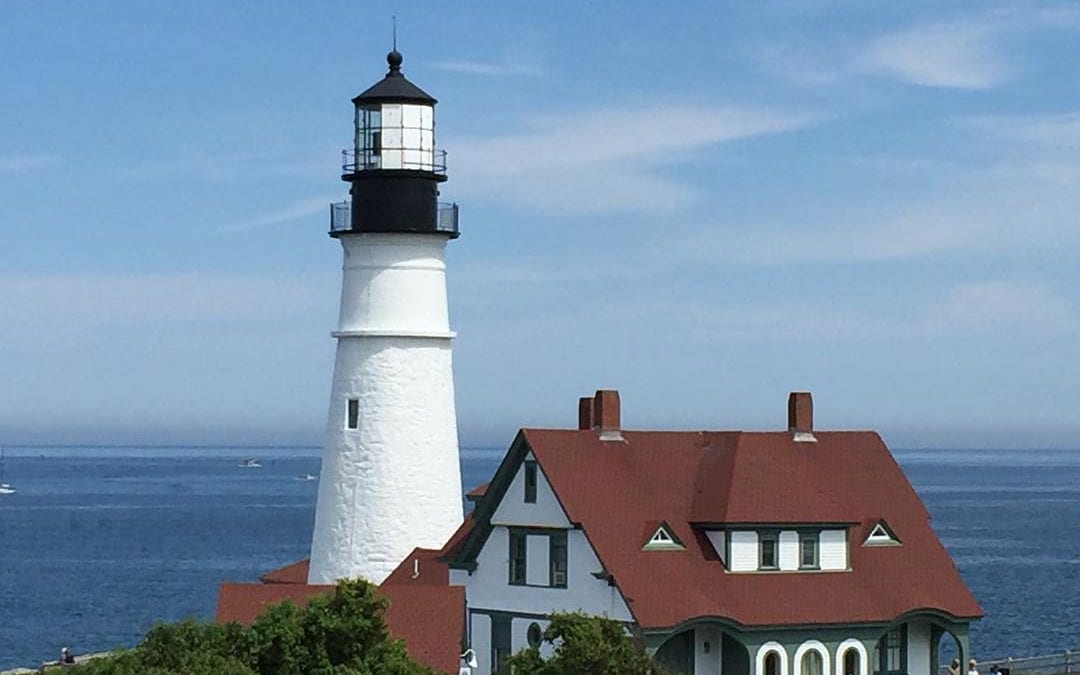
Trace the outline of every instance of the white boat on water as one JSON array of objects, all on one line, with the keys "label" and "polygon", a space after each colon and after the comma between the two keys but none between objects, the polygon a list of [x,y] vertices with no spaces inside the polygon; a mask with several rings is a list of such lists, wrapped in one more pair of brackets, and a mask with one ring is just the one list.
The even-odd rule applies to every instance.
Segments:
[{"label": "white boat on water", "polygon": [[4,452],[3,448],[0,448],[0,495],[14,494],[16,491],[14,487],[4,481]]},{"label": "white boat on water", "polygon": [[262,468],[262,466],[257,459],[253,458],[245,458],[239,466],[241,468]]},{"label": "white boat on water", "polygon": [[317,480],[317,477],[311,474],[305,474],[301,476],[297,476],[296,480],[308,482]]}]

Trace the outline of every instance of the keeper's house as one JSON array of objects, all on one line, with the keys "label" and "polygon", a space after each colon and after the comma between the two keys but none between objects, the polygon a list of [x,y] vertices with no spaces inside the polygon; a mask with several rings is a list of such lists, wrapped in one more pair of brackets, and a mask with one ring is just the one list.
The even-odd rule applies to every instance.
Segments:
[{"label": "keeper's house", "polygon": [[471,494],[477,503],[470,531],[449,555],[450,583],[466,588],[468,645],[477,652],[481,675],[496,671],[503,658],[537,640],[551,611],[577,609],[629,622],[672,673],[740,675],[931,675],[937,673],[937,644],[944,632],[952,635],[964,659],[968,650],[968,623],[982,613],[929,524],[929,514],[880,437],[874,432],[824,432],[813,429],[811,394],[794,392],[789,399],[787,432],[659,432],[622,430],[617,391],[601,391],[580,401],[578,430],[521,430],[489,485]]},{"label": "keeper's house", "polygon": [[[413,571],[464,593],[462,612],[445,620],[446,631],[460,631],[461,650],[479,665],[462,673],[496,674],[509,655],[538,641],[550,612],[578,610],[623,621],[673,674],[703,675],[936,675],[941,636],[949,633],[962,661],[968,654],[968,624],[982,613],[930,526],[930,516],[880,437],[875,432],[815,431],[810,393],[793,393],[789,400],[786,432],[632,431],[621,429],[618,392],[602,391],[580,401],[577,430],[523,429],[518,434],[490,483],[468,494],[477,506],[440,554],[416,550],[393,575],[406,585]],[[453,635],[434,640],[446,645]]]}]

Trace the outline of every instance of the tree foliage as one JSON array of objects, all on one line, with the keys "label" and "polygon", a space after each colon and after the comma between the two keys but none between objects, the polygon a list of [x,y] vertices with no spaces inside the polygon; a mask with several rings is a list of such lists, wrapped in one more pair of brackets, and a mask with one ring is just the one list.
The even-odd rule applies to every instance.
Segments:
[{"label": "tree foliage", "polygon": [[[550,624],[545,628],[540,648],[527,648],[511,657],[509,663],[515,675],[664,675],[664,671],[628,634],[624,625],[614,620],[577,613],[559,613],[552,615]],[[551,654],[546,658],[541,657],[541,651]]]},{"label": "tree foliage", "polygon": [[341,581],[332,595],[314,597],[306,608],[300,608],[288,601],[268,607],[251,626],[211,624],[187,620],[171,624],[157,624],[134,649],[95,660],[67,672],[89,675],[432,675],[433,671],[410,660],[402,642],[390,636],[384,621],[386,601],[375,595],[375,587],[362,580]]}]

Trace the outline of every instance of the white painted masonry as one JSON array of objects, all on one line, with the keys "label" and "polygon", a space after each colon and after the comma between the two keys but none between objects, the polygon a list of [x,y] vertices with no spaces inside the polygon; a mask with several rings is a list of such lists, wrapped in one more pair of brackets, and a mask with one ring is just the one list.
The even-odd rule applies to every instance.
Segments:
[{"label": "white painted masonry", "polygon": [[794,531],[781,531],[779,537],[779,568],[783,571],[794,571],[799,569],[800,557],[800,540],[798,532]]},{"label": "white painted masonry", "polygon": [[694,675],[722,675],[722,634],[719,629],[708,627],[694,628],[694,643],[695,647],[694,662]]},{"label": "white painted masonry", "polygon": [[931,625],[925,621],[910,621],[907,625],[907,655],[908,667],[907,672],[911,675],[932,675],[931,670]]},{"label": "white painted masonry", "polygon": [[[343,277],[338,342],[317,506],[308,583],[329,584],[341,578],[362,577],[379,584],[415,546],[440,548],[462,522],[461,487],[453,382],[444,262],[445,236],[399,233],[383,234],[357,233],[340,236],[344,252]],[[347,400],[359,400],[358,428],[346,429]]]},{"label": "white painted masonry", "polygon": [[845,530],[824,530],[820,532],[819,554],[820,570],[848,570],[847,536]]},{"label": "white painted masonry", "polygon": [[[836,662],[835,675],[869,675],[869,661],[867,649],[862,641],[855,639],[847,639],[840,643],[837,648],[836,655]],[[845,655],[850,648],[858,652],[859,673],[844,673],[844,667]]]},{"label": "white painted masonry", "polygon": [[758,541],[757,533],[753,531],[731,531],[730,536],[730,549],[731,559],[729,569],[734,572],[757,571],[759,562]]}]

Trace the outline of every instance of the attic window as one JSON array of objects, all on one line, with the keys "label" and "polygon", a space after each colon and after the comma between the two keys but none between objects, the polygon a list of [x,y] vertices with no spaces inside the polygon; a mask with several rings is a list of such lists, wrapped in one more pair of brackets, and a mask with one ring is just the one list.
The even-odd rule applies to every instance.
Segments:
[{"label": "attic window", "polygon": [[684,550],[684,546],[678,540],[670,531],[666,524],[661,524],[645,544],[642,550]]},{"label": "attic window", "polygon": [[898,538],[893,534],[884,521],[880,521],[874,526],[864,542],[864,546],[900,545]]},{"label": "attic window", "polygon": [[524,503],[536,503],[537,497],[537,465],[535,461],[526,461],[524,464]]}]

